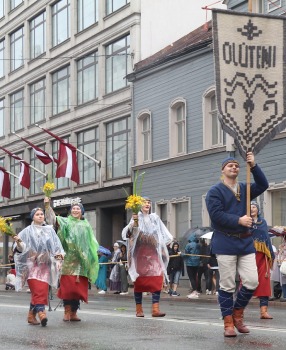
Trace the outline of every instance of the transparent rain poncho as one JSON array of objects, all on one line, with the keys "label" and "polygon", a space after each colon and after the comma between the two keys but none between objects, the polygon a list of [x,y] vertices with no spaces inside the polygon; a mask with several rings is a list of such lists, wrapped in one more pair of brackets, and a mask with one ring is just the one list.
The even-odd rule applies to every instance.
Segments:
[{"label": "transparent rain poncho", "polygon": [[[130,277],[133,282],[135,282],[138,276],[160,276],[164,274],[167,281],[168,279],[167,272],[167,268],[169,257],[167,245],[171,243],[173,237],[161,220],[158,215],[154,213],[145,216],[142,212],[139,212],[138,217],[138,227],[131,228],[131,224],[135,223],[132,218],[130,222],[122,231],[122,239],[127,241],[128,244],[127,249],[128,271]],[[128,232],[132,233],[130,238],[128,238]]]},{"label": "transparent rain poncho", "polygon": [[20,232],[18,235],[21,240],[22,252],[20,253],[16,251],[14,258],[16,266],[16,279],[15,290],[20,291],[23,287],[28,279],[36,279],[47,283],[56,288],[58,284],[61,262],[53,258],[57,255],[61,255],[64,256],[64,251],[61,243],[53,227],[48,225],[44,226],[36,225],[32,224]]}]

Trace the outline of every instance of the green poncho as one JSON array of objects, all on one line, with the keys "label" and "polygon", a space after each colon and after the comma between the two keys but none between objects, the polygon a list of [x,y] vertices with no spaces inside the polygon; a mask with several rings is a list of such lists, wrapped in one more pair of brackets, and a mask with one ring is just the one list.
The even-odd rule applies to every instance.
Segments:
[{"label": "green poncho", "polygon": [[70,215],[67,218],[59,216],[56,217],[59,226],[58,235],[61,241],[65,254],[64,262],[62,268],[62,275],[73,275],[86,277],[93,283],[96,281],[99,267],[97,253],[99,246],[94,234],[91,226],[86,219],[80,220],[75,218]]}]

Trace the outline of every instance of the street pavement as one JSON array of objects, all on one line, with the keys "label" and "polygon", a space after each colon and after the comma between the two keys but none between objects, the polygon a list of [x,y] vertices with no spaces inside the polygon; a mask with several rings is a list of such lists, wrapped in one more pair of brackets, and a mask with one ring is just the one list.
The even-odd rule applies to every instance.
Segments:
[{"label": "street pavement", "polygon": [[279,302],[271,302],[269,310],[273,316],[274,320],[260,320],[258,301],[253,299],[246,311],[245,323],[250,327],[251,333],[247,335],[240,334],[235,338],[223,338],[223,322],[221,318],[216,296],[207,296],[202,293],[198,299],[187,299],[186,296],[189,292],[187,282],[185,286],[180,286],[178,291],[182,294],[178,297],[172,297],[166,294],[162,294],[160,305],[161,310],[167,313],[165,318],[151,318],[151,296],[147,295],[143,297],[144,318],[136,318],[132,287],[128,295],[114,295],[111,291],[104,295],[98,295],[94,285],[89,292],[89,304],[82,303],[78,313],[82,322],[62,322],[63,308],[59,299],[55,296],[50,302],[50,312],[47,312],[48,318],[48,327],[34,326],[28,325],[26,321],[30,296],[27,292],[6,291],[4,286],[0,285],[0,322],[1,336],[0,349],[32,350],[36,349],[55,350],[66,350],[70,349],[91,350],[148,350],[153,349],[160,350],[193,349],[197,350],[260,349],[284,349],[286,332],[285,325],[285,303]]}]

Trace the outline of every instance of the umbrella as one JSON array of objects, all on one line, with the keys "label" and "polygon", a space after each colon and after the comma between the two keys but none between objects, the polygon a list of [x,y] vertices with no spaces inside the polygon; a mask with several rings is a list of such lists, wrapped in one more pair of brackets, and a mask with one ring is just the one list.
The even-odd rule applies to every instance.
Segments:
[{"label": "umbrella", "polygon": [[118,240],[116,241],[119,245],[123,245],[127,246],[127,242],[122,240]]},{"label": "umbrella", "polygon": [[208,232],[201,236],[200,238],[209,239],[211,239],[213,234],[213,232],[211,231],[209,232]]},{"label": "umbrella", "polygon": [[212,231],[212,228],[210,227],[195,227],[197,228],[192,228],[187,230],[184,234],[182,238],[180,238],[179,242],[181,249],[187,244],[190,237],[194,235],[199,239],[201,238],[201,236],[208,232]]},{"label": "umbrella", "polygon": [[112,255],[112,254],[109,249],[106,248],[102,246],[99,246],[98,251],[99,252],[106,255]]}]

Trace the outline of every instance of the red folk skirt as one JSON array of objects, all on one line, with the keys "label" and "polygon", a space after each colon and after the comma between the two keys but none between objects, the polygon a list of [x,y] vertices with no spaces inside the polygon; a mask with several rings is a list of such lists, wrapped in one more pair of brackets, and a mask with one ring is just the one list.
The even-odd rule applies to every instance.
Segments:
[{"label": "red folk skirt", "polygon": [[48,299],[49,287],[48,283],[34,279],[28,279],[27,283],[31,292],[31,304],[35,305],[40,304],[44,305],[48,305]]},{"label": "red folk skirt", "polygon": [[57,296],[61,299],[70,300],[81,300],[85,302],[86,303],[88,303],[88,278],[83,276],[66,275],[62,275],[60,279],[60,286],[58,290]]},{"label": "red folk skirt", "polygon": [[261,252],[256,252],[256,261],[258,273],[258,278],[259,284],[254,293],[253,296],[261,297],[264,296],[271,296],[270,272],[269,263],[267,258],[266,255]]},{"label": "red folk skirt", "polygon": [[154,292],[161,291],[163,284],[163,276],[141,276],[143,277],[138,277],[134,283],[134,292],[149,292],[153,293]]},{"label": "red folk skirt", "polygon": [[159,259],[157,251],[155,246],[149,245],[145,245],[143,244],[137,249],[136,254],[137,271],[139,275],[134,283],[134,292],[150,292],[152,293],[157,291],[161,291],[163,284],[163,277],[162,268]]}]

